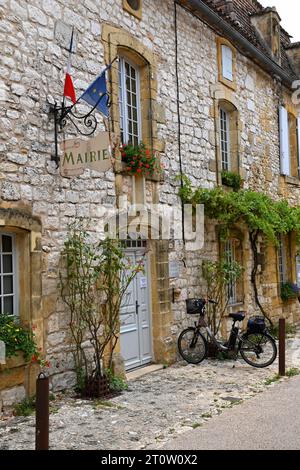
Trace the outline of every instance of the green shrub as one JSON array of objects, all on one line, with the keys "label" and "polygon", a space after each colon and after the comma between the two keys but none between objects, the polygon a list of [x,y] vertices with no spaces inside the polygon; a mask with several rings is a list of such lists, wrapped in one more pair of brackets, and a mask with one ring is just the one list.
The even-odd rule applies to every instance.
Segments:
[{"label": "green shrub", "polygon": [[125,381],[123,377],[112,374],[114,373],[109,369],[108,368],[105,372],[105,373],[109,380],[109,386],[111,391],[118,392],[129,389],[128,388],[128,385],[126,381]]},{"label": "green shrub", "polygon": [[[296,332],[296,326],[292,324],[288,323],[286,323],[285,326],[285,331],[286,335],[294,335]],[[276,339],[279,339],[279,327],[278,323],[274,325],[274,326],[270,328],[270,332],[272,336]]]},{"label": "green shrub", "polygon": [[28,397],[30,398],[25,398],[23,401],[18,404],[15,405],[14,410],[14,415],[19,416],[29,416],[34,413],[35,409],[35,397]]},{"label": "green shrub", "polygon": [[299,289],[297,285],[289,282],[287,282],[281,285],[281,298],[283,301],[287,301],[290,299],[296,299],[299,295]]},{"label": "green shrub", "polygon": [[236,173],[224,170],[221,174],[222,180],[222,184],[226,186],[231,187],[235,190],[233,191],[238,191],[241,187],[242,183],[242,179],[240,175]]},{"label": "green shrub", "polygon": [[286,371],[286,376],[288,377],[292,377],[298,375],[300,375],[300,370],[297,368],[291,368]]},{"label": "green shrub", "polygon": [[32,359],[32,356],[38,356],[38,352],[36,344],[34,338],[34,334],[32,330],[21,326],[18,319],[10,315],[4,314],[0,314],[0,339],[5,343],[6,351],[6,357],[16,356],[19,351],[23,352],[25,360],[28,361]]}]

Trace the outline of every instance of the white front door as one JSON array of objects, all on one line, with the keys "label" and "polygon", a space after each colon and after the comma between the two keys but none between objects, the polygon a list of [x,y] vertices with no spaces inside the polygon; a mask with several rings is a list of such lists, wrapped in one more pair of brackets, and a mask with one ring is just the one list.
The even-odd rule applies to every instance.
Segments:
[{"label": "white front door", "polygon": [[[124,358],[126,370],[135,368],[151,362],[152,358],[151,324],[150,319],[149,296],[149,285],[147,259],[143,258],[145,268],[143,272],[139,272],[129,286],[123,300],[120,313],[120,334],[121,354]],[[140,252],[130,252],[126,254],[133,265],[137,264],[142,255]]]}]

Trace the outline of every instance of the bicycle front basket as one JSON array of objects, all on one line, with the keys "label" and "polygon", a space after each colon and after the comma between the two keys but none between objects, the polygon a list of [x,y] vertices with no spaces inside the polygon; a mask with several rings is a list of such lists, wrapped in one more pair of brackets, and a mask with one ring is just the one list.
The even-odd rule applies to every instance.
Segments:
[{"label": "bicycle front basket", "polygon": [[199,314],[203,305],[203,301],[202,303],[201,299],[186,299],[186,306],[187,314]]},{"label": "bicycle front basket", "polygon": [[250,333],[262,333],[266,330],[266,326],[264,317],[260,316],[256,316],[249,318],[247,326],[247,331]]}]

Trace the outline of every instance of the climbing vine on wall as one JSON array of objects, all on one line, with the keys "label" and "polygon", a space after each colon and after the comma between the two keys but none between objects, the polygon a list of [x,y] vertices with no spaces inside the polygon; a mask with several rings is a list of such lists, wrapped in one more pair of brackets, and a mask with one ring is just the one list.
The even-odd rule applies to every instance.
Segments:
[{"label": "climbing vine on wall", "polygon": [[211,189],[206,189],[198,188],[194,191],[188,177],[184,175],[183,184],[178,192],[184,203],[199,204],[204,204],[205,214],[210,218],[219,222],[222,228],[222,236],[225,240],[231,228],[236,224],[242,224],[248,228],[250,242],[254,260],[253,267],[251,274],[251,282],[253,286],[256,303],[264,315],[272,325],[271,320],[261,304],[259,299],[256,278],[259,263],[258,256],[258,239],[260,235],[270,242],[278,245],[278,235],[295,232],[298,244],[300,244],[300,207],[291,207],[286,200],[275,201],[267,195],[249,190],[243,190],[236,192],[228,192],[219,187]]}]

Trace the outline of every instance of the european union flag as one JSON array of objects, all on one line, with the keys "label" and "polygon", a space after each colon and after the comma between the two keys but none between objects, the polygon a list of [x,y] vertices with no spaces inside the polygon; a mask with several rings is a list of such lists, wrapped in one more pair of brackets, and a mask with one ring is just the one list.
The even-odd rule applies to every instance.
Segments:
[{"label": "european union flag", "polygon": [[108,98],[106,80],[106,71],[110,66],[105,68],[105,69],[96,79],[86,90],[81,96],[80,99],[82,99],[92,106],[101,112],[105,117],[109,117]]}]

